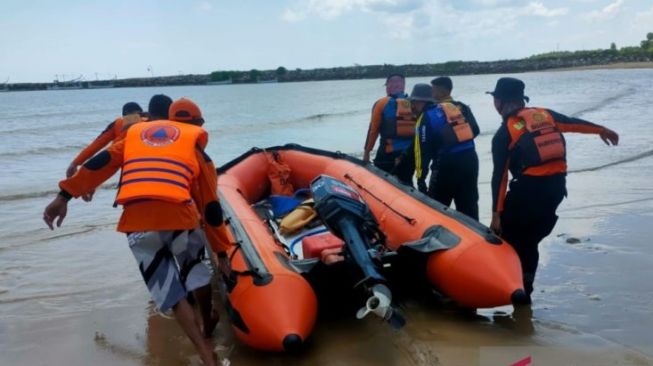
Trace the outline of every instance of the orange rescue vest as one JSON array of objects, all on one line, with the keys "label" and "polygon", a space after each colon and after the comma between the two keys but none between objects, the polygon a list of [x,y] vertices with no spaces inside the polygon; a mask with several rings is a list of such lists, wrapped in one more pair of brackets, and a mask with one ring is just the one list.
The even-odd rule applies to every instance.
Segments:
[{"label": "orange rescue vest", "polygon": [[[415,125],[416,123],[412,112],[410,100],[403,98],[398,98],[386,97],[384,101],[382,118],[383,118],[380,130],[382,137],[390,143],[393,138],[412,138],[415,133]],[[386,111],[387,106],[393,99],[396,103],[396,111]]]},{"label": "orange rescue vest", "polygon": [[138,123],[129,128],[125,139],[124,158],[116,203],[123,204],[136,200],[147,199],[152,199],[176,202],[186,202],[191,201],[190,189],[192,182],[199,174],[199,164],[196,158],[196,146],[201,141],[206,141],[206,131],[200,127],[189,124],[169,121],[156,121],[147,123]]},{"label": "orange rescue vest", "polygon": [[511,154],[518,154],[518,158],[513,160],[520,162],[522,174],[540,176],[566,172],[566,150],[564,137],[557,127],[554,119],[545,109],[535,108],[524,108],[515,116],[511,117],[506,121],[511,140],[509,147]]},{"label": "orange rescue vest", "polygon": [[439,103],[446,116],[448,123],[441,129],[440,134],[443,146],[446,148],[468,141],[473,140],[475,136],[470,124],[466,120],[458,106],[450,102]]},{"label": "orange rescue vest", "polygon": [[275,151],[270,153],[265,154],[269,164],[268,167],[268,178],[271,184],[271,195],[279,195],[292,196],[294,193],[294,189],[290,179],[291,170],[289,166],[281,160],[281,158],[278,152]]},{"label": "orange rescue vest", "polygon": [[396,121],[396,136],[403,138],[413,137],[415,134],[415,128],[416,122],[413,116],[410,101],[407,99],[400,98],[396,100],[397,104]]}]

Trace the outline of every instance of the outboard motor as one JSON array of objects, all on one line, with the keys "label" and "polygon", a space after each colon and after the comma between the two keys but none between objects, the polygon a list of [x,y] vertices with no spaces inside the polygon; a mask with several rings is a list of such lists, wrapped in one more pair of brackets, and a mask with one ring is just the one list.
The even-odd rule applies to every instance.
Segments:
[{"label": "outboard motor", "polygon": [[371,243],[381,246],[385,238],[367,205],[357,191],[345,184],[327,175],[321,175],[311,182],[311,189],[315,203],[315,208],[319,216],[332,233],[340,238],[345,242],[344,251],[345,257],[353,261],[361,270],[363,277],[355,286],[362,286],[369,296],[364,307],[358,311],[357,318],[362,318],[371,312],[387,321],[395,328],[401,328],[405,323],[403,317],[391,306],[392,296],[385,279],[378,269],[383,267],[380,256],[380,251],[371,247]]}]

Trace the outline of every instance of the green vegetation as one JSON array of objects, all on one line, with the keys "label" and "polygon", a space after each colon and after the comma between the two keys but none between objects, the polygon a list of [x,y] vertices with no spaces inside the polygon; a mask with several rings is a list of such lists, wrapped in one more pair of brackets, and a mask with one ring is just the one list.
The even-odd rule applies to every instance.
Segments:
[{"label": "green vegetation", "polygon": [[210,81],[217,82],[226,81],[232,79],[235,74],[238,74],[238,72],[232,71],[214,71],[209,75],[210,79]]},{"label": "green vegetation", "polygon": [[648,50],[649,52],[653,51],[653,32],[649,32],[645,40],[641,41],[640,45],[642,49]]},{"label": "green vegetation", "polygon": [[[326,80],[384,78],[390,73],[399,72],[411,77],[422,76],[514,73],[576,67],[638,62],[653,62],[653,32],[649,32],[639,46],[628,46],[619,48],[612,41],[607,49],[548,52],[516,60],[484,61],[449,61],[444,63],[396,65],[389,64],[375,65],[362,65],[354,63],[353,66],[325,68],[305,70],[300,68],[289,70],[283,66],[270,70],[229,71],[221,70],[206,74],[138,78],[111,80],[113,87],[129,87],[175,85],[201,85],[209,82],[242,83],[250,83],[276,81],[284,82]],[[6,84],[5,89],[12,90],[44,90],[53,83],[23,83],[21,84]]]}]

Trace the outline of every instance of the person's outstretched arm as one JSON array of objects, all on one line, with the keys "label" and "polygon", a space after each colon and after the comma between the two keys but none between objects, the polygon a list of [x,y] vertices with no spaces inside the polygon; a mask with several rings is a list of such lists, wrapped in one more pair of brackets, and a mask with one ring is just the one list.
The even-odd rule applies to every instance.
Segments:
[{"label": "person's outstretched arm", "polygon": [[77,170],[77,168],[105,147],[116,138],[115,129],[116,120],[108,125],[100,134],[97,138],[78,153],[69,166],[66,171],[66,177],[70,177],[74,175]]},{"label": "person's outstretched arm", "polygon": [[555,121],[558,128],[561,132],[570,132],[591,134],[595,134],[599,135],[606,145],[618,145],[619,139],[619,135],[614,131],[605,127],[579,118],[571,117],[565,115],[551,110],[547,110],[551,115]]},{"label": "person's outstretched arm", "polygon": [[63,180],[59,182],[60,191],[55,198],[44,210],[43,219],[50,229],[54,229],[53,224],[55,220],[58,227],[62,224],[67,212],[67,203],[71,198],[76,197],[93,192],[98,186],[107,180],[119,170],[123,162],[124,140],[115,143],[89,160],[71,177]]}]

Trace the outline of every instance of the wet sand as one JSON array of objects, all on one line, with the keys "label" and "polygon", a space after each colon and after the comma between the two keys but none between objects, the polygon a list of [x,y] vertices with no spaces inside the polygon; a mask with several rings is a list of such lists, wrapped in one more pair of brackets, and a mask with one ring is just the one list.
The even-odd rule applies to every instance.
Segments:
[{"label": "wet sand", "polygon": [[[653,274],[649,259],[635,249],[647,244],[653,229],[645,225],[653,214],[651,205],[643,202],[639,214],[586,218],[577,214],[586,210],[561,210],[562,222],[543,246],[543,262],[532,309],[513,313],[512,307],[479,310],[476,314],[465,313],[449,305],[425,300],[409,300],[402,305],[408,322],[404,329],[396,332],[373,317],[360,321],[345,319],[318,322],[308,348],[300,355],[278,355],[254,351],[238,343],[227,322],[222,321],[214,337],[218,354],[234,365],[508,365],[530,356],[534,364],[618,365],[653,365],[653,344],[650,283],[632,281],[632,277],[651,278]],[[66,249],[73,253],[69,263],[50,264],[51,271],[39,274],[41,282],[38,288],[21,290],[30,295],[10,301],[0,300],[4,315],[0,325],[0,342],[4,365],[44,365],[48,364],[87,365],[90,361],[97,365],[199,365],[199,360],[174,320],[153,312],[144,286],[122,235],[103,228],[85,234],[51,240],[46,247],[28,254],[47,258],[49,251]],[[114,261],[96,268],[83,270],[84,278],[75,278],[75,268],[84,265],[82,258],[104,255]],[[15,277],[34,276],[23,269],[7,268]],[[67,273],[68,283],[59,283],[59,272]],[[70,292],[57,295],[57,286],[66,287]],[[631,238],[630,242],[617,244],[624,234]],[[628,275],[619,274],[626,269],[633,272]]]},{"label": "wet sand", "polygon": [[[408,322],[404,330],[394,331],[376,319],[319,321],[306,350],[298,355],[280,355],[254,351],[237,342],[226,320],[221,322],[214,338],[219,355],[234,365],[509,365],[530,356],[533,364],[620,365],[653,365],[653,282],[653,254],[649,248],[653,232],[653,192],[648,177],[653,168],[653,159],[646,155],[638,160],[627,159],[604,168],[598,163],[579,166],[568,175],[569,197],[558,210],[560,218],[555,230],[541,245],[541,258],[532,310],[514,312],[512,307],[479,310],[476,314],[465,313],[449,305],[425,299],[410,299],[401,304]],[[175,321],[153,312],[148,295],[124,237],[108,224],[81,228],[79,232],[36,230],[32,235],[35,245],[5,245],[0,251],[5,263],[12,263],[0,270],[0,347],[4,365],[42,365],[51,364],[86,365],[92,362],[97,365],[199,365],[199,360]],[[101,191],[96,205],[108,205],[102,197],[112,195]],[[86,218],[72,216],[69,223],[84,222]],[[482,194],[481,206],[488,207],[487,196]],[[489,219],[486,212],[481,218],[484,223]],[[483,182],[481,191],[490,188]]]}]

